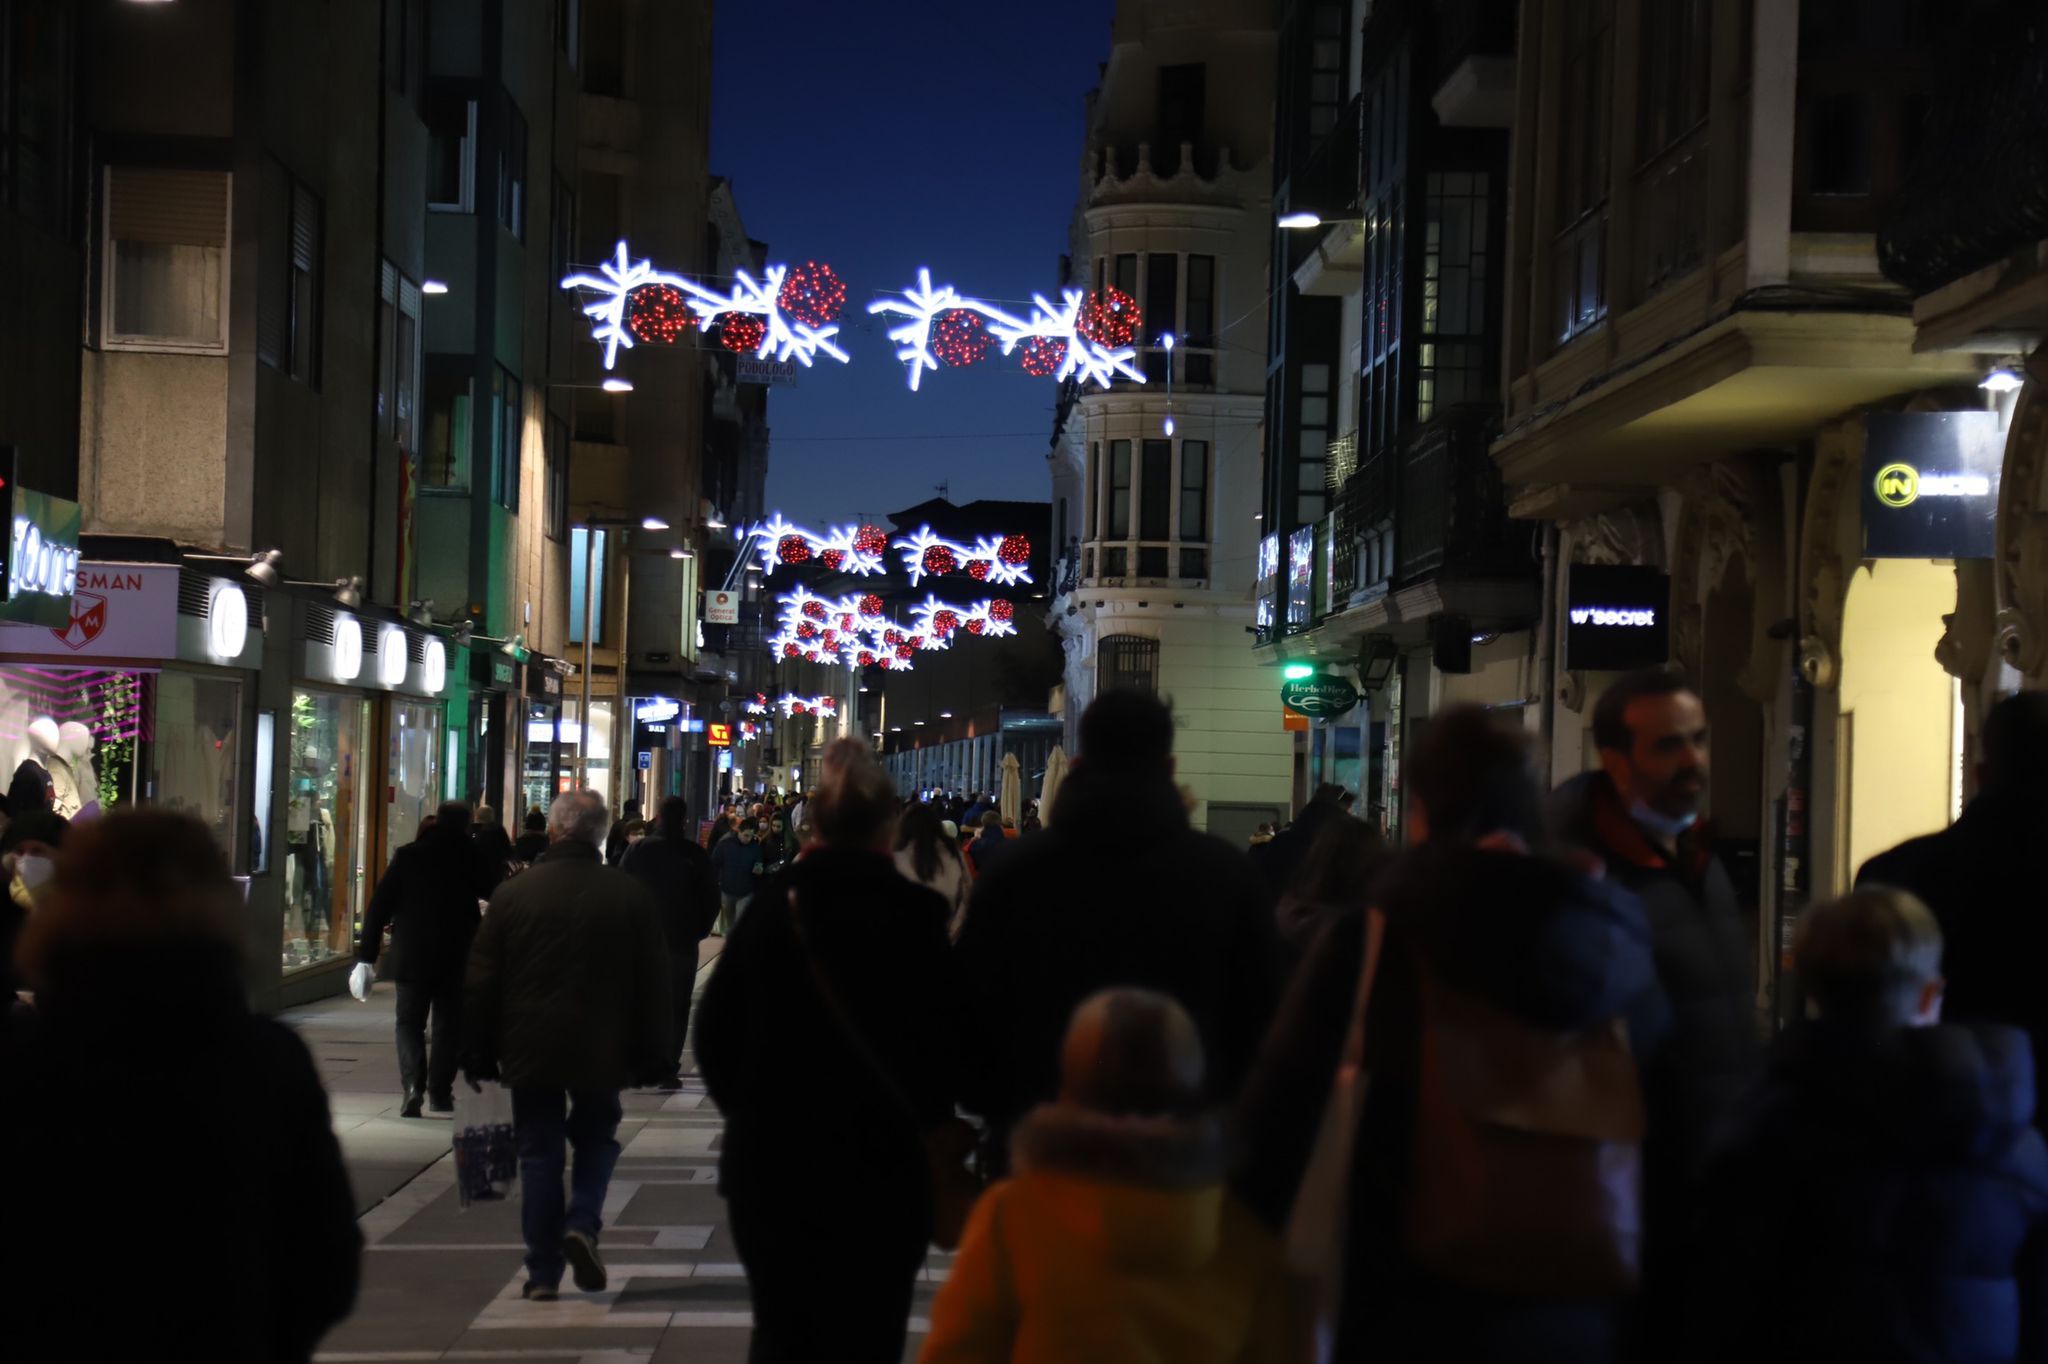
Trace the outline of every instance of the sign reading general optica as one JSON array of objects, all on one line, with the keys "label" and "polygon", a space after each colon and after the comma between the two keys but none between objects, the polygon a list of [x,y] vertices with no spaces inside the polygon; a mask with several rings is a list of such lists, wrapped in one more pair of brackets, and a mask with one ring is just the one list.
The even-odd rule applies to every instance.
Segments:
[{"label": "sign reading general optica", "polygon": [[1987,410],[1923,413],[1874,413],[1867,416],[1862,496],[1865,556],[1944,559],[1989,558],[1994,554],[1997,504],[2005,441],[1998,414]]},{"label": "sign reading general optica", "polygon": [[17,484],[13,487],[11,529],[7,547],[5,603],[0,605],[0,619],[65,629],[72,620],[72,598],[77,586],[81,511],[78,503],[23,489]]},{"label": "sign reading general optica", "polygon": [[1320,674],[1307,677],[1283,680],[1281,698],[1285,707],[1304,716],[1320,719],[1332,718],[1347,713],[1357,704],[1359,695],[1355,687],[1345,678]]},{"label": "sign reading general optica", "polygon": [[1661,570],[1647,566],[1574,564],[1570,566],[1566,606],[1566,667],[1571,670],[1620,671],[1662,664],[1669,658],[1669,579]]}]

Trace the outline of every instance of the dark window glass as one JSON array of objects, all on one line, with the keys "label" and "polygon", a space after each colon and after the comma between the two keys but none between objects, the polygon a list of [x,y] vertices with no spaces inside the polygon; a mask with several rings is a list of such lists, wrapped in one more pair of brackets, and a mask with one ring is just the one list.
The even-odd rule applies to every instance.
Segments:
[{"label": "dark window glass", "polygon": [[1142,465],[1139,483],[1140,503],[1139,538],[1143,540],[1166,540],[1171,536],[1170,517],[1173,499],[1172,478],[1172,443],[1168,440],[1145,440],[1142,449]]},{"label": "dark window glass", "polygon": [[1130,440],[1117,440],[1110,443],[1110,482],[1108,518],[1104,533],[1104,539],[1119,540],[1130,538],[1131,464],[1132,453]]},{"label": "dark window glass", "polygon": [[528,154],[528,137],[526,120],[509,99],[505,102],[504,137],[499,156],[498,195],[498,215],[500,223],[508,229],[516,240],[524,240]]},{"label": "dark window glass", "polygon": [[1566,0],[1559,139],[1554,173],[1558,188],[1558,220],[1551,261],[1554,328],[1558,341],[1569,340],[1606,316],[1605,280],[1614,0]]},{"label": "dark window glass", "polygon": [[1135,299],[1139,296],[1138,267],[1139,257],[1134,253],[1122,253],[1115,258],[1115,287]]},{"label": "dark window glass", "polygon": [[429,151],[427,197],[430,210],[448,212],[470,212],[474,210],[474,153],[476,134],[476,102],[453,94],[437,93],[426,98],[423,113],[429,135]]},{"label": "dark window glass", "polygon": [[1158,72],[1157,101],[1153,154],[1156,166],[1164,159],[1177,162],[1180,145],[1200,143],[1204,129],[1206,72],[1203,63],[1162,66]]},{"label": "dark window glass", "polygon": [[520,381],[500,366],[494,377],[496,467],[493,492],[498,505],[515,513],[519,506],[520,450],[523,426]]},{"label": "dark window glass", "polygon": [[1181,445],[1181,476],[1178,538],[1182,541],[1201,542],[1207,538],[1207,501],[1208,445],[1206,441],[1182,440]]},{"label": "dark window glass", "polygon": [[1206,579],[1208,575],[1208,566],[1207,551],[1203,549],[1181,549],[1180,554],[1180,577],[1184,579]]},{"label": "dark window glass", "polygon": [[545,467],[546,499],[543,533],[550,539],[561,542],[567,535],[570,444],[568,425],[563,418],[550,413],[546,423]]},{"label": "dark window glass", "polygon": [[1143,578],[1164,578],[1168,576],[1169,550],[1166,546],[1146,546],[1139,548],[1137,576]]},{"label": "dark window glass", "polygon": [[469,357],[457,356],[429,356],[424,380],[425,434],[421,452],[420,479],[421,487],[465,491],[469,485],[469,470],[473,436],[473,402],[474,380]]},{"label": "dark window glass", "polygon": [[1145,352],[1145,366],[1148,382],[1164,384],[1166,377],[1166,363],[1170,354],[1161,347],[1161,337],[1172,333],[1179,342],[1178,309],[1179,255],[1170,253],[1149,253],[1146,258],[1146,286],[1142,305],[1143,327],[1139,342],[1153,347]]},{"label": "dark window glass", "polygon": [[1872,178],[1872,154],[1868,100],[1861,92],[1845,92],[1818,97],[1812,102],[1810,116],[1810,192],[1823,195],[1864,195],[1870,193]]},{"label": "dark window glass", "polygon": [[625,0],[585,0],[586,13],[583,29],[584,89],[592,94],[619,97],[625,96],[626,42]]},{"label": "dark window glass", "polygon": [[1103,554],[1103,577],[1110,579],[1121,579],[1128,576],[1128,550],[1125,546],[1105,547]]},{"label": "dark window glass", "polygon": [[585,170],[579,177],[576,199],[577,219],[576,230],[577,264],[592,265],[611,258],[616,244],[622,238],[622,181],[619,175]]},{"label": "dark window glass", "polygon": [[553,189],[551,248],[551,278],[557,281],[569,274],[576,261],[576,198],[567,179],[558,175],[555,179]]},{"label": "dark window glass", "polygon": [[557,0],[556,13],[556,35],[557,47],[572,70],[579,65],[581,47],[582,9],[581,0]]}]

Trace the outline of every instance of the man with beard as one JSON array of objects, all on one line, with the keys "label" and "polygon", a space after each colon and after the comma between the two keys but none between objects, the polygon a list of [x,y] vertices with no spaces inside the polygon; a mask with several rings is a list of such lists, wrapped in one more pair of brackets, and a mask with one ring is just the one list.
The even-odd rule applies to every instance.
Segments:
[{"label": "man with beard", "polygon": [[[1670,1116],[1644,1147],[1646,1220],[1655,1228],[1684,1227],[1708,1137],[1748,1084],[1759,1047],[1751,968],[1733,884],[1711,849],[1709,833],[1699,819],[1710,772],[1707,717],[1701,699],[1680,675],[1666,668],[1627,673],[1607,688],[1594,708],[1593,733],[1603,768],[1565,782],[1553,796],[1552,823],[1561,836],[1604,862],[1607,877],[1640,897],[1648,913],[1656,972],[1673,1014],[1671,1036],[1644,1077],[1650,1103]],[[1684,1282],[1683,1272],[1669,1263],[1676,1245],[1653,1241],[1645,1246],[1648,1328],[1656,1342],[1675,1326],[1676,1305],[1658,1286]]]}]

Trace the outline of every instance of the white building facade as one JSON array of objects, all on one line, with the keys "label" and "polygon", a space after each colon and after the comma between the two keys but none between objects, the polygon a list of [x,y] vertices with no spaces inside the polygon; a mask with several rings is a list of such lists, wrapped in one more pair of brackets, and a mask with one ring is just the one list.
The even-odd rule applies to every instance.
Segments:
[{"label": "white building facade", "polygon": [[1174,705],[1178,775],[1193,800],[1195,825],[1233,838],[1286,813],[1292,789],[1292,748],[1271,672],[1257,667],[1249,650],[1261,497],[1275,28],[1272,5],[1261,0],[1212,0],[1205,5],[1122,0],[1100,88],[1092,95],[1068,282],[1099,298],[1116,289],[1136,300],[1142,320],[1134,341],[1147,380],[1082,391],[1066,411],[1053,451],[1055,532],[1063,553],[1052,612],[1066,651],[1065,692],[1070,731],[1092,697],[1119,686],[1154,691]]}]

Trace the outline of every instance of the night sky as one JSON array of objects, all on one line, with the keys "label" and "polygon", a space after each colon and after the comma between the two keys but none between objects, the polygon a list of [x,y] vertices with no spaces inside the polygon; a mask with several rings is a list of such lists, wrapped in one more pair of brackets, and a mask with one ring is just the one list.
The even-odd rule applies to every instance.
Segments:
[{"label": "night sky", "polygon": [[994,354],[979,367],[927,373],[915,395],[885,333],[887,318],[866,315],[869,299],[911,287],[920,265],[974,297],[1021,302],[1055,285],[1078,189],[1085,98],[1108,54],[1111,0],[1039,0],[1023,5],[974,0],[722,0],[716,11],[711,169],[729,179],[748,234],[769,245],[769,263],[819,260],[833,264],[849,288],[841,341],[852,360],[845,367],[826,357],[770,396],[769,508],[816,527],[913,506],[947,482],[952,500],[1050,498],[1046,461],[1055,387]]}]

